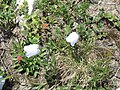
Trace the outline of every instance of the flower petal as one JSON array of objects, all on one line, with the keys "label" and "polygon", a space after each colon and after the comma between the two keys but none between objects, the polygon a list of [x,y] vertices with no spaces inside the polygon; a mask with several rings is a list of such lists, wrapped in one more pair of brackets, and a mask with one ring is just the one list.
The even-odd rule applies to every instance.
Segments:
[{"label": "flower petal", "polygon": [[40,53],[39,46],[38,44],[30,44],[32,45],[24,46],[24,51],[27,53],[25,54],[28,58],[29,57],[36,55]]},{"label": "flower petal", "polygon": [[26,55],[28,58],[32,56],[36,55],[40,53],[40,50],[36,49],[34,51],[28,52],[27,51]]},{"label": "flower petal", "polygon": [[66,41],[70,43],[72,47],[73,45],[74,47],[74,44],[78,41],[79,37],[79,36],[76,32],[72,32],[66,39]]},{"label": "flower petal", "polygon": [[25,52],[30,51],[34,51],[34,49],[38,49],[39,47],[39,45],[37,44],[30,44],[32,45],[24,46],[24,50]]}]

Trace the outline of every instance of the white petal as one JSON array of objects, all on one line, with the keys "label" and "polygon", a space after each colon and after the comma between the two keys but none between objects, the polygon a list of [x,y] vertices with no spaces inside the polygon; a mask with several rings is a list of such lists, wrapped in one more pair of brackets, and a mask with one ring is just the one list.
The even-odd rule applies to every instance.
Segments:
[{"label": "white petal", "polygon": [[26,52],[26,56],[29,57],[36,55],[40,53],[39,46],[38,44],[30,44],[32,45],[24,46],[24,51]]},{"label": "white petal", "polygon": [[35,50],[30,52],[26,52],[26,55],[28,58],[32,56],[36,55],[40,53],[40,50],[39,49],[35,49]]},{"label": "white petal", "polygon": [[76,42],[70,42],[71,46],[74,46]]},{"label": "white petal", "polygon": [[39,47],[39,45],[37,44],[32,44],[30,45],[24,46],[24,51],[27,51],[25,52],[30,51],[36,49],[40,48]]},{"label": "white petal", "polygon": [[78,41],[79,37],[79,36],[76,32],[72,32],[66,39],[66,41],[70,43],[72,47],[73,45],[74,47],[74,44]]},{"label": "white petal", "polygon": [[71,38],[68,36],[66,39],[67,42],[71,42]]}]

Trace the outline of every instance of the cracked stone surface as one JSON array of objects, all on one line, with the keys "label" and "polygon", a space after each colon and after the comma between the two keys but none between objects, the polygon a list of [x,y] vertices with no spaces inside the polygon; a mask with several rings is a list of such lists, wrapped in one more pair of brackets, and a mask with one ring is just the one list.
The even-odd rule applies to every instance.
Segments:
[{"label": "cracked stone surface", "polygon": [[[119,88],[120,86],[120,31],[116,29],[107,27],[104,27],[102,31],[107,32],[109,36],[110,37],[106,39],[101,41],[97,41],[96,44],[101,47],[103,48],[103,47],[107,49],[107,48],[111,48],[113,51],[113,53],[114,57],[112,57],[113,59],[111,63],[111,66],[113,70],[114,75],[113,76],[111,79],[111,81],[114,86],[112,89],[113,90],[117,89],[115,87]],[[103,9],[102,8],[104,9],[106,13],[111,13],[116,16],[117,16],[118,19],[120,19],[120,0],[90,0],[92,4],[90,6],[88,11],[92,17],[93,16],[94,16],[98,14],[99,13],[99,9]]]},{"label": "cracked stone surface", "polygon": [[100,8],[101,10],[103,8],[105,11],[106,12],[112,13],[113,14],[120,18],[120,0],[90,0],[93,1],[89,9],[90,11],[90,15],[94,15],[93,16],[97,14],[98,14]]}]

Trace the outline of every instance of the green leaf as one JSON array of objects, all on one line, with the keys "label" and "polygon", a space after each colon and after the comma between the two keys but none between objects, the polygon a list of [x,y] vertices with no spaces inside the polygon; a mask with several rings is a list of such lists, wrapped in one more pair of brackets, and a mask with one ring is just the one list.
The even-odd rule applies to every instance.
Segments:
[{"label": "green leaf", "polygon": [[51,65],[54,66],[55,66],[56,62],[55,55],[53,52],[51,60]]},{"label": "green leaf", "polygon": [[105,13],[105,17],[109,19],[111,21],[116,20],[118,18],[116,16],[111,13],[107,13],[106,15]]},{"label": "green leaf", "polygon": [[59,28],[56,28],[56,34],[59,35],[61,34],[61,32]]},{"label": "green leaf", "polygon": [[40,73],[36,71],[34,73],[34,77],[38,77],[36,76]]},{"label": "green leaf", "polygon": [[67,36],[70,32],[70,25],[66,25],[65,29],[65,33]]},{"label": "green leaf", "polygon": [[23,68],[20,67],[20,69],[19,67],[17,71],[19,72],[23,71]]},{"label": "green leaf", "polygon": [[120,28],[120,21],[116,22],[115,21],[115,25]]},{"label": "green leaf", "polygon": [[4,79],[4,80],[12,78],[12,76],[6,76]]},{"label": "green leaf", "polygon": [[16,65],[12,65],[12,68],[20,67],[18,66],[21,64],[14,64]]},{"label": "green leaf", "polygon": [[29,68],[26,68],[26,74],[29,75],[30,71],[29,72]]}]

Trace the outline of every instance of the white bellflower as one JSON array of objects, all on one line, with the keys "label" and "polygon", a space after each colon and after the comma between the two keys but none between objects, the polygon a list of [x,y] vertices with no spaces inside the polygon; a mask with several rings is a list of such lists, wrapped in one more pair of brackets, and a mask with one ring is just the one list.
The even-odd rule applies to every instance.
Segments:
[{"label": "white bellflower", "polygon": [[78,41],[79,37],[79,36],[76,32],[72,32],[66,39],[66,41],[70,43],[72,47],[73,46],[74,46],[77,41]]},{"label": "white bellflower", "polygon": [[27,53],[25,54],[28,58],[35,55],[36,55],[40,53],[39,46],[38,44],[30,44],[32,45],[24,46],[24,51]]}]

